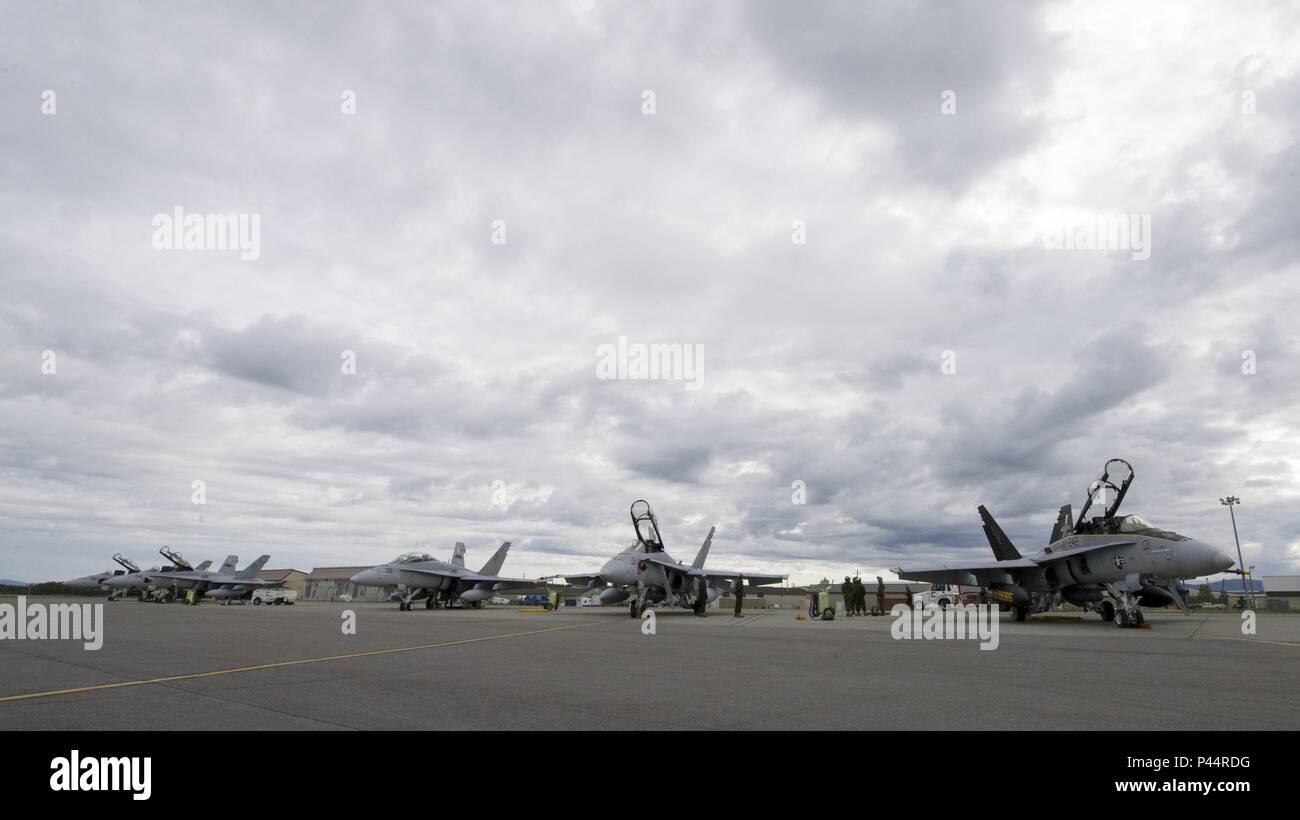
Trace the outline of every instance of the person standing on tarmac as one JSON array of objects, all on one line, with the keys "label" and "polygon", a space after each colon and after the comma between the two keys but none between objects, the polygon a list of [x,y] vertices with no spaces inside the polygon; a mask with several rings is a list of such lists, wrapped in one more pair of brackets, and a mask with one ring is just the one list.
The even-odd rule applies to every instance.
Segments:
[{"label": "person standing on tarmac", "polygon": [[855,608],[854,592],[851,580],[848,576],[845,576],[841,589],[846,616],[853,616]]},{"label": "person standing on tarmac", "polygon": [[883,580],[880,576],[876,576],[878,581],[876,594],[877,602],[877,609],[880,615],[885,613],[885,586]]},{"label": "person standing on tarmac", "polygon": [[914,597],[909,585],[905,587],[906,604],[909,610],[913,609],[914,601]]},{"label": "person standing on tarmac", "polygon": [[703,575],[698,579],[697,594],[695,605],[695,614],[699,617],[706,617],[706,609],[708,601],[707,592],[707,580]]},{"label": "person standing on tarmac", "polygon": [[743,607],[744,591],[744,582],[743,575],[736,577],[735,584],[735,604],[734,617],[743,617],[742,611]]},{"label": "person standing on tarmac", "polygon": [[866,591],[860,577],[853,578],[853,588],[854,606],[856,614],[861,615],[866,615]]}]

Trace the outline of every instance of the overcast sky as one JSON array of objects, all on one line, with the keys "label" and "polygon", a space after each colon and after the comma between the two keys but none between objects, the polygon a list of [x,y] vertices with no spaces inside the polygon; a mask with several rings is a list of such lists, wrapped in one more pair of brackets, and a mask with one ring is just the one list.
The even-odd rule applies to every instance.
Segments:
[{"label": "overcast sky", "polygon": [[[1300,357],[1296,316],[1300,314],[1300,8],[1290,3],[605,3],[3,3],[0,52],[0,576],[39,581],[105,569],[116,551],[148,564],[165,543],[195,560],[271,553],[271,567],[374,564],[413,549],[446,557],[459,539],[477,567],[501,539],[514,541],[508,574],[591,570],[630,540],[629,503],[649,498],[676,557],[689,559],[714,523],[713,565],[789,573],[796,582],[950,559],[989,559],[975,507],[986,503],[1021,548],[1042,546],[1061,503],[1078,503],[1108,457],[1127,457],[1138,475],[1124,507],[1164,526],[1231,548],[1233,531],[1219,497],[1236,493],[1245,560],[1264,573],[1300,573]],[[598,348],[630,342],[704,346],[699,382],[597,378]],[[156,248],[155,215],[240,214],[259,220],[258,258],[233,250]],[[1057,250],[1049,238],[1113,214],[1150,218],[1149,249]]]}]

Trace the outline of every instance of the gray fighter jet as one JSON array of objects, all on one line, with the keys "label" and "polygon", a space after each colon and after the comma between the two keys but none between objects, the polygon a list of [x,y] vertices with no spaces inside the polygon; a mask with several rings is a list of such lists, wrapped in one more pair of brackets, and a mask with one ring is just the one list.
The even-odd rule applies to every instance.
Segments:
[{"label": "gray fighter jet", "polygon": [[[1114,621],[1118,627],[1139,626],[1145,621],[1140,607],[1174,604],[1187,614],[1183,580],[1229,571],[1235,562],[1227,552],[1208,543],[1155,527],[1138,515],[1115,516],[1135,476],[1131,465],[1122,459],[1109,460],[1100,479],[1092,483],[1076,524],[1069,504],[1061,508],[1047,546],[1034,555],[1022,556],[984,506],[978,508],[995,561],[926,568],[893,570],[900,579],[938,584],[987,587],[990,596],[1022,622],[1030,613],[1046,611],[1058,598],[1097,613],[1106,621]],[[1115,493],[1101,516],[1086,518],[1095,496]],[[1120,465],[1127,474],[1118,487],[1111,479],[1112,465]]]},{"label": "gray fighter jet", "polygon": [[198,591],[193,603],[197,604],[204,596],[227,601],[248,597],[254,589],[279,587],[283,586],[283,581],[265,581],[257,575],[271,557],[265,553],[242,570],[233,570],[238,557],[231,555],[217,572],[197,570],[191,571],[177,571],[166,574],[165,580],[185,589],[193,588]]},{"label": "gray fighter jet", "polygon": [[457,600],[477,605],[502,591],[536,587],[540,583],[535,580],[498,576],[512,543],[505,541],[478,573],[467,570],[464,564],[465,544],[457,542],[450,562],[443,562],[423,553],[413,552],[400,555],[391,562],[366,569],[351,577],[351,582],[362,586],[396,586],[398,591],[390,598],[398,601],[400,611],[411,611],[413,601],[423,599],[427,609],[443,605],[450,607]]},{"label": "gray fighter jet", "polygon": [[[147,580],[148,576],[177,571],[195,569],[177,553],[169,551],[165,546],[159,551],[172,562],[172,566],[156,567],[143,572],[137,564],[118,553],[112,557],[123,569],[74,579],[64,583],[70,586],[85,588],[100,588],[109,592],[108,600],[114,600],[143,591],[160,600],[171,594],[173,590],[171,585]],[[211,565],[211,561],[206,561],[196,569],[204,570]]]},{"label": "gray fighter jet", "polygon": [[[637,541],[605,563],[597,573],[563,574],[569,584],[592,590],[604,586],[598,597],[602,604],[617,604],[632,598],[629,608],[632,617],[639,617],[649,603],[666,603],[671,606],[692,607],[698,613],[717,598],[719,585],[731,590],[741,576],[752,585],[780,583],[786,576],[779,575],[704,568],[715,529],[711,528],[693,562],[689,565],[678,562],[666,552],[657,519],[646,500],[638,500],[631,505],[630,512]],[[700,580],[705,582],[704,593],[700,594]]]},{"label": "gray fighter jet", "polygon": [[[207,561],[192,569],[177,553],[170,553],[165,546],[159,551],[174,562],[169,566],[156,566],[146,570],[135,569],[130,572],[115,574],[103,582],[104,587],[110,590],[109,600],[145,591],[155,600],[167,600],[175,597],[178,591],[194,584],[180,577],[182,572],[205,572],[212,563]],[[236,556],[227,556],[219,572],[229,573],[234,571]],[[135,566],[133,562],[127,562],[116,554],[113,558],[126,566]]]},{"label": "gray fighter jet", "polygon": [[118,591],[106,583],[108,579],[134,572],[139,572],[139,566],[119,553],[113,556],[113,559],[122,569],[111,570],[71,579],[61,582],[65,586],[79,589],[102,590],[109,592],[109,600],[121,594],[125,594],[126,590]]},{"label": "gray fighter jet", "polygon": [[107,579],[106,584],[111,586],[144,588],[174,595],[180,590],[193,588],[197,590],[196,603],[204,596],[220,599],[232,599],[247,596],[254,588],[282,586],[282,582],[269,582],[257,577],[257,573],[269,559],[269,555],[264,555],[244,569],[236,571],[237,556],[231,554],[217,571],[210,571],[206,569],[210,562],[190,570],[184,570],[175,566],[157,568]]}]

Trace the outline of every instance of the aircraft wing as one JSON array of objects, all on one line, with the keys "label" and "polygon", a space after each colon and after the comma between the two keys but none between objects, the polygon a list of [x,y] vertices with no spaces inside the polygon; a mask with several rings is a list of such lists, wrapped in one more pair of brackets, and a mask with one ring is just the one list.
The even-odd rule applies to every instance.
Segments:
[{"label": "aircraft wing", "polygon": [[576,574],[560,573],[557,577],[561,577],[565,579],[566,583],[570,586],[592,587],[604,581],[599,571],[585,574]]},{"label": "aircraft wing", "polygon": [[753,573],[713,568],[698,568],[667,559],[655,554],[651,554],[642,557],[642,559],[690,577],[697,577],[715,578],[721,580],[733,579],[741,574],[752,585],[761,585],[782,582],[786,576],[761,573]]},{"label": "aircraft wing", "polygon": [[894,569],[895,574],[903,580],[953,585],[986,585],[990,583],[1011,581],[1010,571],[1041,567],[1093,552],[1131,545],[1136,542],[1130,539],[1114,541],[1040,554],[1034,556],[1008,560],[905,570],[901,568]]},{"label": "aircraft wing", "polygon": [[269,581],[258,578],[238,579],[222,578],[220,579],[210,579],[201,583],[206,583],[208,587],[224,587],[245,586],[252,587],[283,586],[283,581]]},{"label": "aircraft wing", "polygon": [[980,562],[962,565],[948,565],[910,570],[896,568],[892,571],[902,580],[940,584],[976,586],[1011,580],[1009,572],[1013,570],[1038,568],[1039,563],[1029,558],[1022,558],[1002,561]]},{"label": "aircraft wing", "polygon": [[701,570],[693,570],[690,574],[694,576],[702,575],[711,579],[732,583],[737,576],[742,576],[748,585],[755,586],[766,585],[783,582],[787,576],[762,573],[741,572],[728,570],[714,569],[705,569]]},{"label": "aircraft wing", "polygon": [[519,587],[530,587],[543,585],[537,579],[512,578],[474,573],[465,573],[454,577],[471,584],[486,583],[493,583],[493,590],[508,589]]}]

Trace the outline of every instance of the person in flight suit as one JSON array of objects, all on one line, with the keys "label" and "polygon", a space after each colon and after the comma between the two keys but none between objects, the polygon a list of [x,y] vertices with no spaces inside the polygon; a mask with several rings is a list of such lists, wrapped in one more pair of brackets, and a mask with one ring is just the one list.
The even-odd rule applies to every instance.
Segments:
[{"label": "person in flight suit", "polygon": [[744,582],[743,575],[736,577],[735,586],[735,602],[734,617],[743,617],[742,613],[744,596]]},{"label": "person in flight suit", "polygon": [[866,615],[866,590],[859,576],[853,579],[853,586],[854,606],[856,614],[861,615]]},{"label": "person in flight suit", "polygon": [[695,614],[700,617],[706,617],[706,609],[708,601],[707,594],[707,579],[702,576],[698,579],[697,590],[697,594],[695,604]]},{"label": "person in flight suit", "polygon": [[845,576],[841,589],[846,616],[853,616],[855,608],[853,594],[853,588],[851,580],[848,576]]},{"label": "person in flight suit", "polygon": [[877,607],[879,614],[884,614],[885,610],[885,586],[883,580],[880,576],[876,576],[878,581],[876,593]]},{"label": "person in flight suit", "polygon": [[909,610],[913,609],[914,601],[914,597],[912,591],[910,590],[910,586],[905,587],[906,604]]}]

